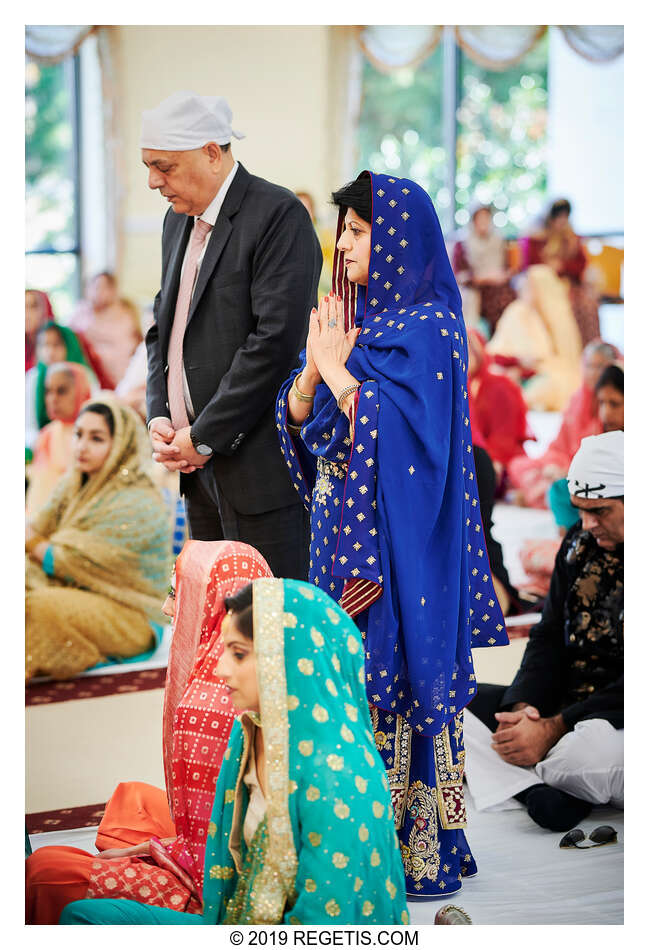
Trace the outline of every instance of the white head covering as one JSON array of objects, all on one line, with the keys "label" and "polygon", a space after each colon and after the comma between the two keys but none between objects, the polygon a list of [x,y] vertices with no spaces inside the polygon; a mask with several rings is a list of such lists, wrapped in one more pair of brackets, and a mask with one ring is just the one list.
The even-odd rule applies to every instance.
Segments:
[{"label": "white head covering", "polygon": [[229,144],[232,137],[240,139],[245,136],[231,128],[232,112],[226,100],[218,96],[201,96],[191,92],[175,92],[153,109],[143,111],[140,144],[141,148],[169,151],[183,151],[197,149],[209,142],[215,142],[220,145]]},{"label": "white head covering", "polygon": [[570,465],[567,478],[570,494],[583,498],[610,498],[624,495],[624,432],[617,430],[584,438]]}]

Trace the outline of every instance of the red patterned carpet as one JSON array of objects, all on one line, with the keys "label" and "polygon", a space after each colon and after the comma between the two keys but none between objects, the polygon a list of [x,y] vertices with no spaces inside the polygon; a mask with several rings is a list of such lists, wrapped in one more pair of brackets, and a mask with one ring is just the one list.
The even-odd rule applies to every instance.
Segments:
[{"label": "red patterned carpet", "polygon": [[26,686],[26,706],[63,702],[73,700],[99,697],[116,694],[163,688],[165,683],[166,668],[116,673],[108,675],[83,677],[64,681],[50,681]]},{"label": "red patterned carpet", "polygon": [[45,812],[33,813],[25,816],[26,830],[31,835],[42,834],[48,832],[61,831],[85,827],[95,827],[99,825],[106,806],[104,803]]}]

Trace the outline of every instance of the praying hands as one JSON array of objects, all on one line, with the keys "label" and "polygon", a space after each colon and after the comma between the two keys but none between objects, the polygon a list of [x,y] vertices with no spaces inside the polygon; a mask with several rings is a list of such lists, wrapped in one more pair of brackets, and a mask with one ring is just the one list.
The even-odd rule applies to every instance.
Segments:
[{"label": "praying hands", "polygon": [[153,450],[153,459],[162,464],[170,471],[178,471],[188,474],[204,466],[210,456],[203,456],[196,452],[190,438],[190,426],[178,430],[174,430],[169,420],[160,418],[152,421],[150,427],[150,437]]}]

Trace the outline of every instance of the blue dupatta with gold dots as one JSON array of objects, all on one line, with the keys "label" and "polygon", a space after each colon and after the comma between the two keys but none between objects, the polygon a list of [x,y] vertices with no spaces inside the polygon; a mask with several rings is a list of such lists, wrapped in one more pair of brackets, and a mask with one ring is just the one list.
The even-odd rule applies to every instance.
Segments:
[{"label": "blue dupatta with gold dots", "polygon": [[296,438],[287,429],[287,394],[297,369],[278,395],[277,420],[281,446],[299,494],[312,512],[311,579],[339,600],[346,582],[360,578],[381,586],[382,594],[369,608],[361,626],[365,639],[368,700],[381,709],[402,715],[418,734],[436,736],[475,695],[476,687],[471,651],[473,646],[504,645],[508,640],[492,581],[479,508],[468,407],[467,376],[468,351],[460,297],[431,198],[414,181],[369,173],[372,186],[372,247],[367,288],[349,285],[340,252],[334,260],[333,291],[343,296],[347,321],[363,328],[346,365],[361,383],[354,438],[327,385],[319,385],[311,415]]}]

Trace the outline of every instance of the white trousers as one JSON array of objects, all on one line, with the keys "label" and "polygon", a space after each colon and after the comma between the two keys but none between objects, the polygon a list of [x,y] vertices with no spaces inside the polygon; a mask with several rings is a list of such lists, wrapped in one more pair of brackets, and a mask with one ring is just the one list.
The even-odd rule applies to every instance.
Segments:
[{"label": "white trousers", "polygon": [[581,721],[551,748],[545,758],[534,767],[522,768],[505,762],[491,746],[491,731],[469,711],[465,709],[464,730],[467,781],[477,810],[499,810],[522,807],[512,796],[532,785],[541,782],[596,805],[610,804],[618,808],[624,808],[624,731],[615,729],[608,721],[600,719]]}]

